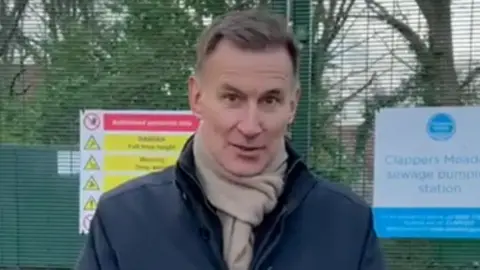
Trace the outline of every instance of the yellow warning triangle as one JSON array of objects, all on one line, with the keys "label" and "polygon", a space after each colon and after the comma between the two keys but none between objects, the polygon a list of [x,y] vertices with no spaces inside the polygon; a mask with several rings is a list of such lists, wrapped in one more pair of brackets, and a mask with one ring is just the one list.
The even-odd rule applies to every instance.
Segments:
[{"label": "yellow warning triangle", "polygon": [[93,156],[90,156],[90,157],[84,167],[84,170],[99,170],[100,168],[97,162]]},{"label": "yellow warning triangle", "polygon": [[91,195],[85,204],[84,207],[85,212],[86,211],[93,211],[95,210],[97,206],[97,201],[96,203],[95,197],[94,199]]},{"label": "yellow warning triangle", "polygon": [[84,185],[83,190],[88,191],[98,191],[100,190],[99,186],[97,182],[93,176],[91,176]]},{"label": "yellow warning triangle", "polygon": [[100,146],[93,136],[91,135],[87,141],[84,147],[84,150],[100,150]]}]

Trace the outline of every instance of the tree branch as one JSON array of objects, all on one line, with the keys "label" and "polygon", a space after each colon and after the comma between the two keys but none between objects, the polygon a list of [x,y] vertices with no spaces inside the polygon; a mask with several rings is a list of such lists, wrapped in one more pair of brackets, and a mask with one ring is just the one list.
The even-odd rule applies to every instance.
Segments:
[{"label": "tree branch", "polygon": [[[333,89],[347,81],[351,76],[359,74],[367,71],[370,69],[369,64],[368,66],[363,68],[359,70],[353,70],[348,73],[348,74],[344,76],[334,83],[330,85],[329,89]],[[389,54],[387,53],[385,53],[373,61],[372,65],[377,63],[383,59]]]},{"label": "tree branch", "polygon": [[355,0],[342,0],[341,4],[333,25],[332,34],[330,37],[330,44],[335,39],[341,30],[344,26],[349,17],[349,15],[352,9],[355,2]]},{"label": "tree branch", "polygon": [[370,36],[362,40],[354,42],[352,45],[348,46],[347,47],[340,50],[338,48],[343,42],[344,39],[346,35],[342,35],[342,36],[341,40],[337,43],[335,47],[330,50],[329,51],[327,60],[330,61],[334,59],[340,55],[344,54],[364,44],[372,38],[376,37],[379,33],[375,33]]},{"label": "tree branch", "polygon": [[[345,24],[342,29],[343,29],[341,37],[339,39],[333,47],[333,48],[328,51],[333,52],[335,52],[341,44],[343,44],[346,38],[350,32],[351,30],[356,24],[357,19],[362,17],[357,15],[358,16],[353,16],[354,19],[349,23],[349,25],[345,27]],[[364,8],[358,13],[363,13],[365,10],[365,8]],[[379,33],[374,33],[373,37],[374,36]]]},{"label": "tree branch", "polygon": [[422,64],[428,65],[430,58],[429,50],[426,44],[422,39],[419,34],[415,32],[412,28],[403,22],[396,18],[391,14],[380,4],[373,0],[365,0],[367,6],[370,10],[376,14],[374,17],[375,18],[386,23],[399,32],[406,40],[409,44],[411,49],[415,52],[418,59]]},{"label": "tree branch", "polygon": [[401,18],[401,20],[407,24],[408,25],[410,25],[408,19],[408,18],[402,11],[398,0],[394,0],[394,14],[392,14],[392,16],[397,17],[397,16]]},{"label": "tree branch", "polygon": [[325,126],[328,123],[339,113],[343,110],[347,103],[351,101],[357,97],[360,94],[367,89],[374,83],[377,78],[378,77],[376,72],[375,71],[367,82],[366,82],[360,87],[355,90],[346,97],[334,103],[332,107],[328,112],[328,113],[323,116],[321,121],[319,121],[321,126]]},{"label": "tree branch", "polygon": [[389,46],[388,45],[384,38],[380,37],[379,39],[383,44],[388,51],[391,56],[393,57],[398,61],[404,65],[412,71],[415,71],[415,68],[408,63],[395,53],[395,50]]},{"label": "tree branch", "polygon": [[461,83],[458,89],[459,93],[460,92],[471,83],[478,77],[480,76],[480,66],[469,71],[467,75],[463,81]]},{"label": "tree branch", "polygon": [[365,90],[371,86],[376,79],[377,78],[377,74],[375,71],[370,78],[365,84],[358,88],[356,90],[346,97],[334,104],[333,109],[334,112],[338,112],[342,111],[346,104],[352,100]]},{"label": "tree branch", "polygon": [[20,71],[15,74],[10,83],[9,92],[9,96],[11,97],[15,96],[19,96],[23,95],[27,93],[31,86],[32,85],[28,85],[25,87],[23,87],[21,91],[16,91],[15,87],[20,77],[21,76],[26,72],[25,68],[22,68]]},{"label": "tree branch", "polygon": [[358,126],[356,134],[356,142],[354,155],[355,161],[360,162],[365,156],[365,152],[368,140],[370,139],[372,130],[373,130],[375,117],[375,112],[382,108],[389,107],[393,107],[398,104],[403,102],[411,97],[416,88],[414,81],[416,80],[414,76],[402,82],[400,86],[391,94],[375,94],[374,97],[365,101],[365,110],[363,116],[364,120],[363,123]]},{"label": "tree branch", "polygon": [[16,0],[13,8],[7,20],[4,21],[7,23],[2,25],[2,29],[0,29],[0,57],[2,57],[8,52],[9,44],[14,38],[16,34],[20,20],[22,19],[27,5],[29,0]]},{"label": "tree branch", "polygon": [[[326,52],[332,43],[338,35],[344,26],[349,17],[352,8],[356,0],[330,0],[329,2],[328,13],[322,0],[317,5],[315,13],[317,18],[323,25],[323,29],[320,38],[319,44],[325,52]],[[340,4],[337,11],[338,1]]]}]

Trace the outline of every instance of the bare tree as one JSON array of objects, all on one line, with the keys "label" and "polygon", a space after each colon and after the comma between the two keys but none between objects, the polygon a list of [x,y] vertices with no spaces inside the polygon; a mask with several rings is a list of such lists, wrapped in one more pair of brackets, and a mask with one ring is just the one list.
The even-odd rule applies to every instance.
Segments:
[{"label": "bare tree", "polygon": [[22,31],[18,29],[21,19],[22,19],[28,4],[28,0],[16,0],[13,4],[13,9],[9,10],[10,3],[6,0],[0,0],[0,58],[6,62],[8,62],[8,53],[12,42],[15,38],[18,31]]},{"label": "bare tree", "polygon": [[[337,81],[326,85],[324,79],[325,72],[331,63],[335,58],[352,50],[366,42],[368,38],[346,47],[340,49],[338,45],[343,43],[350,30],[355,23],[356,19],[347,24],[356,0],[333,0],[325,1],[319,0],[316,4],[314,14],[314,22],[313,33],[319,33],[316,39],[313,58],[314,68],[313,84],[316,86],[316,101],[322,102],[327,100],[329,95],[350,78],[355,75],[367,72],[365,68],[351,71]],[[372,74],[370,78],[362,85],[355,89],[348,89],[350,93],[347,97],[337,101],[332,107],[328,114],[323,117],[320,125],[324,125],[332,121],[335,116],[342,111],[347,103],[352,100],[369,87],[375,80],[377,74]],[[318,31],[321,26],[321,32]],[[378,62],[382,57],[376,60]],[[334,41],[337,41],[335,45]]]},{"label": "bare tree", "polygon": [[[28,4],[28,0],[16,0],[12,3],[6,0],[0,0],[0,62],[5,65],[9,65],[13,63],[14,57],[14,48],[18,43],[17,37],[22,36],[24,32],[20,28],[20,23],[23,17]],[[19,77],[23,76],[24,70],[20,70],[11,78],[3,78],[11,82],[4,82],[4,87],[8,87],[8,96],[11,97],[25,94],[28,90],[28,88],[23,88],[21,92],[16,92],[16,85]],[[5,77],[7,77],[11,74],[3,74]],[[10,10],[9,6],[13,6]]]},{"label": "bare tree", "polygon": [[[314,35],[312,65],[312,79],[310,83],[314,88],[311,94],[310,105],[310,113],[312,117],[312,133],[310,134],[312,147],[309,152],[309,158],[315,164],[322,167],[322,173],[334,180],[352,183],[358,180],[357,174],[359,170],[355,167],[355,161],[351,147],[351,142],[346,142],[343,137],[343,127],[337,123],[337,118],[349,104],[372,86],[383,71],[370,73],[368,66],[354,69],[334,81],[328,77],[326,72],[332,68],[345,69],[341,66],[337,67],[332,63],[336,58],[340,57],[365,44],[373,35],[349,45],[345,42],[358,18],[352,12],[358,0],[319,0],[314,4],[313,29]],[[366,74],[365,81],[356,86],[346,86],[352,77]],[[373,59],[374,63],[380,61],[389,54],[385,53],[377,59]],[[346,91],[346,95],[339,94]]]},{"label": "bare tree", "polygon": [[419,94],[423,100],[424,104],[433,106],[444,105],[461,105],[467,103],[469,98],[467,87],[480,73],[480,67],[472,68],[461,82],[459,79],[454,63],[451,17],[451,0],[415,0],[418,7],[426,21],[428,28],[428,38],[422,39],[421,35],[413,30],[404,19],[401,19],[391,13],[383,6],[374,0],[365,0],[368,8],[375,14],[375,18],[384,22],[403,36],[410,48],[415,54],[418,63],[416,80],[421,83],[424,90]]}]

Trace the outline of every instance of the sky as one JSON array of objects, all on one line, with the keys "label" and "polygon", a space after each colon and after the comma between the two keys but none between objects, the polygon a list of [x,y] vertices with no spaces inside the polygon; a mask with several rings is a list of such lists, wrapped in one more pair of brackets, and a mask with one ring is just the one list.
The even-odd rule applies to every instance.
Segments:
[{"label": "sky", "polygon": [[[409,68],[396,59],[400,59],[408,64],[415,65],[413,55],[407,51],[406,44],[399,35],[383,23],[371,18],[366,18],[365,5],[364,0],[357,0],[357,4],[351,12],[352,16],[346,24],[348,26],[353,23],[343,43],[339,45],[338,49],[342,50],[363,40],[368,40],[352,50],[334,59],[332,63],[341,66],[341,68],[327,70],[326,75],[333,83],[352,72],[367,70],[350,77],[345,83],[339,85],[338,91],[332,91],[333,98],[340,99],[347,96],[360,87],[368,80],[373,72],[379,74],[375,85],[376,91],[390,92],[397,86],[402,78],[406,78],[409,74]],[[480,62],[480,46],[475,44],[480,44],[480,27],[472,27],[480,23],[480,0],[452,0],[452,22],[455,60],[457,70],[461,71],[468,70],[475,61]],[[401,10],[401,14],[405,15],[409,25],[416,31],[425,34],[426,26],[414,0],[377,0],[390,12]],[[33,36],[44,33],[39,19],[41,15],[41,0],[31,0],[26,19],[22,25],[28,35]],[[342,123],[358,123],[361,119],[362,101],[373,92],[370,90],[361,95],[358,99],[348,104],[342,116]],[[396,56],[392,57],[388,52],[393,50]],[[107,18],[111,20],[116,18]]]}]

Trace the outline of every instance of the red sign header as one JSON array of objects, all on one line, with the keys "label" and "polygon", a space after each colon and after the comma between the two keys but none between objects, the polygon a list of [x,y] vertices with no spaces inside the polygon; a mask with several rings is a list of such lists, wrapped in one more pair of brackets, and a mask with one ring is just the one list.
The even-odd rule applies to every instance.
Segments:
[{"label": "red sign header", "polygon": [[104,113],[104,131],[144,131],[175,132],[195,132],[199,125],[199,119],[192,114],[138,114],[116,113]]}]

